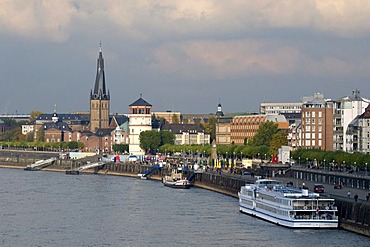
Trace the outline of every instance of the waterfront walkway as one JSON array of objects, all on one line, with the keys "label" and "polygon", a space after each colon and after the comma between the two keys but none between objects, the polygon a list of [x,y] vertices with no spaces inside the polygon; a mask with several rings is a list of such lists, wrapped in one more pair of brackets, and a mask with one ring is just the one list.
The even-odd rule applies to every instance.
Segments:
[{"label": "waterfront walkway", "polygon": [[[365,201],[368,194],[370,190],[353,188],[351,187],[344,187],[341,189],[334,189],[334,185],[332,184],[325,183],[321,183],[319,184],[323,184],[325,188],[325,192],[328,196],[333,195],[339,196],[346,197],[349,190],[351,193],[351,197],[353,200],[355,193],[356,195],[357,193],[359,202],[361,200]],[[293,182],[293,186],[298,188],[302,186],[304,182],[311,192],[313,189],[314,185],[320,183],[314,181],[309,181],[291,177],[284,177],[281,176],[273,178],[282,181],[286,184],[290,182]]]}]

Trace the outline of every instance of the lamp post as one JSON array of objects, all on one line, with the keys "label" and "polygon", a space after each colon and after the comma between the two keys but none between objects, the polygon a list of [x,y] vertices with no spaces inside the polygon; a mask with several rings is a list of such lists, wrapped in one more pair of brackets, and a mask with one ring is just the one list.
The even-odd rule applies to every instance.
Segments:
[{"label": "lamp post", "polygon": [[325,162],[326,160],[325,159],[323,160],[324,164],[324,171],[325,169]]},{"label": "lamp post", "polygon": [[301,157],[298,157],[299,161],[299,165],[300,165],[300,161]]},{"label": "lamp post", "polygon": [[345,161],[343,161],[343,168],[340,170],[345,169]]},{"label": "lamp post", "polygon": [[243,152],[241,150],[241,161],[243,158]]},{"label": "lamp post", "polygon": [[308,163],[308,158],[306,158],[306,166]]},{"label": "lamp post", "polygon": [[264,154],[265,158],[266,161],[266,154]]},{"label": "lamp post", "polygon": [[365,163],[366,167],[365,172],[366,177],[367,175],[367,167],[368,163]]}]

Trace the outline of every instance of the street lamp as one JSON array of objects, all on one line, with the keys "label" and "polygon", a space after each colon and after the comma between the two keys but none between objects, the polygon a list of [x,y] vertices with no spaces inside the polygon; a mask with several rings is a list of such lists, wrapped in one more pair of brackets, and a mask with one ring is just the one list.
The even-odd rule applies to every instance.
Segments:
[{"label": "street lamp", "polygon": [[266,154],[264,154],[265,158],[266,161]]},{"label": "street lamp", "polygon": [[298,160],[299,158],[299,166],[300,164],[300,160],[301,158],[299,156]]},{"label": "street lamp", "polygon": [[366,177],[367,175],[367,167],[368,163],[365,163],[366,167],[365,172]]},{"label": "street lamp", "polygon": [[324,171],[325,169],[325,162],[326,160],[325,159],[323,160],[324,164]]},{"label": "street lamp", "polygon": [[243,152],[241,150],[241,161],[243,158]]}]

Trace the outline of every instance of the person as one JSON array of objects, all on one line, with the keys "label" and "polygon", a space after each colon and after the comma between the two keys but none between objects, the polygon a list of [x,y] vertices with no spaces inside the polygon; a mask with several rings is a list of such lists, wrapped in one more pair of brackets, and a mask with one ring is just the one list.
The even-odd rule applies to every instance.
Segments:
[{"label": "person", "polygon": [[356,194],[355,193],[354,198],[354,199],[356,203],[358,199],[358,195]]},{"label": "person", "polygon": [[349,190],[347,193],[347,197],[350,198],[351,196],[351,192]]}]

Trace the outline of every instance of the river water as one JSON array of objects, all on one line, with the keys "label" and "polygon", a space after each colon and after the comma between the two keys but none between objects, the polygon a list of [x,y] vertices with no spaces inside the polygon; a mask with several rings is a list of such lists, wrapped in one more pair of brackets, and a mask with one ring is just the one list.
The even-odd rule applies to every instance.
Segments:
[{"label": "river water", "polygon": [[0,236],[0,246],[272,246],[276,247],[295,246],[323,246],[327,247],[334,246],[370,246],[370,239],[366,237],[342,230],[297,230],[281,227],[238,212],[238,199],[202,189],[177,190],[163,186],[159,181],[141,180],[135,178],[103,175],[68,175],[56,172],[34,172],[12,169],[0,169],[0,207],[1,213]]}]

